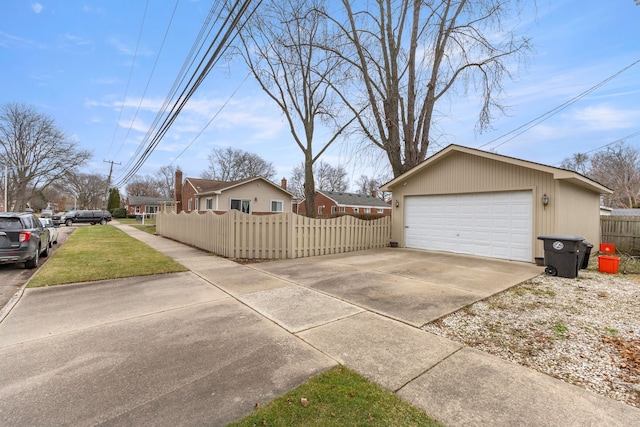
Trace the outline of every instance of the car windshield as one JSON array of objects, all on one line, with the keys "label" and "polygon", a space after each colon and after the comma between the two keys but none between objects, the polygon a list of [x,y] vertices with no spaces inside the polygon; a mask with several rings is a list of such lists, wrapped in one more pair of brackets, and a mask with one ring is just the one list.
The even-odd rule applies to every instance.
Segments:
[{"label": "car windshield", "polygon": [[43,226],[49,226],[51,223],[51,221],[47,218],[40,218],[40,221]]}]

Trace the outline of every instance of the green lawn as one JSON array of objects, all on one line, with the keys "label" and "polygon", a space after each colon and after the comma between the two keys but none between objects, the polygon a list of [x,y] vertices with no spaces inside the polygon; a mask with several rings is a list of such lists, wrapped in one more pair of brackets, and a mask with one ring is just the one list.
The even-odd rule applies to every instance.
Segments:
[{"label": "green lawn", "polygon": [[325,426],[329,427],[356,426],[387,426],[391,427],[420,426],[442,426],[414,407],[403,401],[392,393],[365,379],[358,374],[342,366],[337,367],[309,380],[294,390],[263,406],[259,405],[253,413],[227,427],[282,426]]},{"label": "green lawn", "polygon": [[117,228],[109,225],[79,227],[56,252],[49,261],[40,268],[27,287],[37,287],[80,282],[186,271],[185,267],[138,240],[131,237]]}]

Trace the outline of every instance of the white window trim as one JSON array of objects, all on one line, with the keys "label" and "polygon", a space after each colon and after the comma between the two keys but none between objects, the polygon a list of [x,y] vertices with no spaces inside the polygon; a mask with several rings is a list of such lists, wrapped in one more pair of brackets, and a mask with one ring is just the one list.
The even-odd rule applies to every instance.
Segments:
[{"label": "white window trim", "polygon": [[[243,202],[248,202],[249,204],[249,212],[245,212],[251,214],[252,212],[252,203],[251,199],[245,199],[231,198],[233,199],[229,199],[229,210],[232,210],[231,206],[233,201],[235,200],[240,201],[240,206],[242,207]],[[242,212],[242,210],[240,210],[238,211]]]},{"label": "white window trim", "polygon": [[366,214],[370,214],[371,212],[371,208],[364,208],[364,213]]},{"label": "white window trim", "polygon": [[341,213],[345,213],[346,211],[346,207],[344,206],[340,206],[339,208],[339,212]]},{"label": "white window trim", "polygon": [[331,214],[335,214],[336,212],[336,207],[337,206],[333,205],[331,207]]},{"label": "white window trim", "polygon": [[377,211],[378,214],[383,214],[384,212],[384,208],[378,208]]},{"label": "white window trim", "polygon": [[188,199],[188,203],[187,210],[189,213],[192,209],[192,199],[190,199],[192,198]]},{"label": "white window trim", "polygon": [[[284,201],[282,200],[273,199],[271,200],[270,201],[270,211],[273,212],[284,212]],[[280,210],[273,210],[273,205],[274,201],[275,203],[279,203],[280,207]]]},{"label": "white window trim", "polygon": [[205,202],[206,210],[209,211],[213,210],[213,199],[212,197],[208,197]]},{"label": "white window trim", "polygon": [[325,205],[320,205],[322,206],[318,206],[318,215],[322,215],[323,214],[324,206]]}]

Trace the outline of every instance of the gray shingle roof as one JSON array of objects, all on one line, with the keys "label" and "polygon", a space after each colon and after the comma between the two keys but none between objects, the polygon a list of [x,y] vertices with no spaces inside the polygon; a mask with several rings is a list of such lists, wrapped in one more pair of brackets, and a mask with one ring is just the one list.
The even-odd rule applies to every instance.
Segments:
[{"label": "gray shingle roof", "polygon": [[389,204],[378,198],[370,195],[359,194],[353,193],[335,192],[322,190],[318,190],[318,192],[335,201],[339,205],[352,206],[361,207],[359,206],[382,208],[392,208]]},{"label": "gray shingle roof", "polygon": [[133,206],[152,205],[159,205],[163,203],[172,203],[174,199],[169,199],[161,197],[137,196],[129,196],[128,201],[129,205]]},{"label": "gray shingle roof", "polygon": [[618,209],[614,208],[611,213],[612,216],[640,216],[640,209]]}]

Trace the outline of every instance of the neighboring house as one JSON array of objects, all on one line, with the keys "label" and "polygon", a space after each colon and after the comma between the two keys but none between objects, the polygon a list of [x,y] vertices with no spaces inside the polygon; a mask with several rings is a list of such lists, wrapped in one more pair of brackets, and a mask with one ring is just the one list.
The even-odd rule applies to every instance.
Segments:
[{"label": "neighboring house", "polygon": [[[391,215],[392,208],[389,204],[378,198],[372,195],[367,195],[352,193],[318,190],[316,193],[314,210],[318,217],[340,214],[361,214],[384,215]],[[306,206],[303,199],[298,205],[298,213],[301,215],[306,215]]]},{"label": "neighboring house", "polygon": [[[192,211],[203,212],[210,211],[221,213],[234,209],[251,214],[267,214],[285,212],[291,212],[293,195],[286,190],[286,180],[282,180],[282,186],[277,185],[262,177],[255,177],[237,181],[229,182],[195,178],[186,178],[180,191],[175,194],[181,198],[177,211],[194,212]],[[179,181],[177,173],[175,182],[181,182],[181,175]]]},{"label": "neighboring house", "polygon": [[543,242],[536,237],[546,235],[579,235],[598,247],[600,238],[600,195],[613,193],[610,189],[575,172],[461,146],[450,145],[405,173],[384,185],[380,190],[393,192],[392,240],[402,247],[454,252],[489,257],[531,262],[544,255]]},{"label": "neighboring house", "polygon": [[156,213],[164,205],[171,205],[175,202],[171,199],[159,197],[137,196],[128,196],[126,202],[126,206],[127,214],[130,215],[146,213]]},{"label": "neighboring house", "polygon": [[631,209],[613,208],[615,209],[610,209],[611,211],[610,215],[613,216],[640,216],[640,209]]}]

